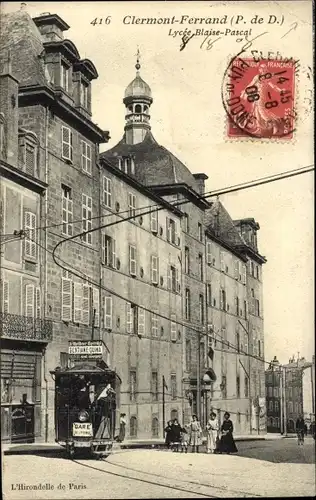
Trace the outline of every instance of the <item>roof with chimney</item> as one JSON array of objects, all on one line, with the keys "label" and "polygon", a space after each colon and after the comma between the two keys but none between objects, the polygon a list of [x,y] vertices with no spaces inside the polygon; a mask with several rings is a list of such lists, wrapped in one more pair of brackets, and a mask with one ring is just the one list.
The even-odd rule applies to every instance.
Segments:
[{"label": "roof with chimney", "polygon": [[247,245],[244,239],[240,234],[233,221],[229,214],[222,204],[218,198],[209,209],[205,211],[205,224],[210,233],[219,238],[228,244],[233,247]]}]

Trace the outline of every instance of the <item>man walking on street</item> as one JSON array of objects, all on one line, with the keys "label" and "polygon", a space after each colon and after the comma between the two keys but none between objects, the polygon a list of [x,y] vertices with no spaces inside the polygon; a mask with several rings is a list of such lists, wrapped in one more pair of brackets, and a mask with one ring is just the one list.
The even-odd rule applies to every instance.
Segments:
[{"label": "man walking on street", "polygon": [[296,422],[296,431],[298,439],[298,445],[303,445],[304,443],[305,423],[305,422],[302,416],[303,415],[300,415]]}]

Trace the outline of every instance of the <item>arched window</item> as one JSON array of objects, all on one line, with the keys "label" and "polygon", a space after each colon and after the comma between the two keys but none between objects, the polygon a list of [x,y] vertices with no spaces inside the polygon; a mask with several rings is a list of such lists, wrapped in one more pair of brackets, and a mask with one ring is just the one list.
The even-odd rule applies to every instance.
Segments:
[{"label": "arched window", "polygon": [[171,420],[178,419],[178,410],[174,409],[172,410],[171,411],[171,415],[170,413],[171,417]]},{"label": "arched window", "polygon": [[142,108],[140,104],[136,104],[135,107],[135,113],[139,113],[138,114],[142,112]]},{"label": "arched window", "polygon": [[159,421],[157,417],[153,417],[152,422],[152,436],[155,437],[159,437]]},{"label": "arched window", "polygon": [[130,437],[137,437],[137,418],[134,416],[133,415],[130,419]]}]

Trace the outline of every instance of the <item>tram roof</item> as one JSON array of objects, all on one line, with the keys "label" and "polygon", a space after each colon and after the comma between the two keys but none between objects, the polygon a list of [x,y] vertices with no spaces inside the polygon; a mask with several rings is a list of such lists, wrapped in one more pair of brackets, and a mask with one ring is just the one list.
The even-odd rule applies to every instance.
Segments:
[{"label": "tram roof", "polygon": [[70,368],[62,369],[58,369],[58,367],[54,370],[50,372],[55,375],[59,375],[92,374],[112,374],[116,376],[120,381],[120,378],[116,372],[108,367],[107,365],[99,366],[97,364],[87,363],[80,363]]}]

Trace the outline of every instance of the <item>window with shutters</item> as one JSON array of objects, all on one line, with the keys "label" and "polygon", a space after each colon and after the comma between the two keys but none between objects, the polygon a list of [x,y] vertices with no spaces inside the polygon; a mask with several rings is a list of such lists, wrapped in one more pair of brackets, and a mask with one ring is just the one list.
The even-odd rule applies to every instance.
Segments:
[{"label": "window with shutters", "polygon": [[129,245],[129,269],[130,275],[135,276],[136,276],[137,272],[137,268],[136,251],[136,247],[132,245]]},{"label": "window with shutters", "polygon": [[68,127],[62,126],[62,157],[67,160],[72,161],[73,157],[72,133],[72,130]]},{"label": "window with shutters", "polygon": [[25,144],[25,172],[33,176],[34,176],[37,169],[36,170],[37,149],[34,145],[27,142]]},{"label": "window with shutters", "polygon": [[1,111],[0,114],[0,155],[2,159],[6,159],[7,154],[6,147],[6,123],[4,115]]},{"label": "window with shutters", "polygon": [[41,318],[41,290],[38,286],[35,291],[35,317],[37,318]]},{"label": "window with shutters", "polygon": [[73,285],[74,304],[73,319],[74,323],[78,323],[78,324],[82,322],[82,294],[83,290],[82,285],[81,283],[75,282]]},{"label": "window with shutters", "polygon": [[200,223],[198,223],[198,239],[201,241],[203,241],[203,231],[202,224]]},{"label": "window with shutters", "polygon": [[239,316],[240,306],[240,304],[239,297],[236,297],[235,300],[236,310],[235,312],[237,316]]},{"label": "window with shutters", "polygon": [[131,306],[133,305],[131,303],[127,303],[126,306],[126,329],[127,333],[134,333],[135,317],[135,308]]},{"label": "window with shutters", "polygon": [[155,371],[153,371],[151,375],[152,375],[151,380],[151,385],[152,401],[158,401],[158,373]]},{"label": "window with shutters", "polygon": [[177,379],[175,374],[172,374],[171,377],[171,399],[173,400],[177,399]]},{"label": "window with shutters", "polygon": [[247,399],[249,396],[249,380],[247,376],[245,374],[244,381],[244,394]]},{"label": "window with shutters", "polygon": [[201,293],[199,296],[199,322],[202,323],[203,323],[204,319],[204,297]]},{"label": "window with shutters", "polygon": [[186,212],[184,215],[183,222],[183,228],[184,232],[189,233],[189,216]]},{"label": "window with shutters", "polygon": [[208,265],[212,265],[213,258],[212,253],[212,244],[211,242],[207,242],[207,246],[206,251],[207,249],[206,257],[206,261]]},{"label": "window with shutters", "polygon": [[186,360],[186,370],[189,371],[191,370],[191,341],[188,339],[187,338],[185,346],[186,348],[185,358]]},{"label": "window with shutters", "polygon": [[135,194],[131,193],[128,193],[128,215],[129,217],[133,217],[135,220],[136,214],[136,198]]},{"label": "window with shutters", "polygon": [[36,229],[36,214],[25,210],[24,215],[24,229],[26,233],[26,236],[24,240],[24,255],[25,259],[37,260]]},{"label": "window with shutters", "polygon": [[199,253],[198,257],[199,271],[199,278],[202,282],[204,278],[203,273],[203,255]]},{"label": "window with shutters", "polygon": [[246,281],[247,269],[245,264],[243,264],[242,267],[242,283],[245,284],[246,284]]},{"label": "window with shutters", "polygon": [[68,236],[73,236],[73,223],[72,225],[73,217],[73,207],[72,192],[70,188],[62,184],[62,224],[63,222],[62,229],[62,233]]},{"label": "window with shutters", "polygon": [[87,109],[88,109],[88,95],[89,85],[84,82],[81,82],[80,87],[80,102],[81,106]]},{"label": "window with shutters", "polygon": [[256,277],[259,281],[260,279],[260,269],[258,265],[256,265]]},{"label": "window with shutters", "polygon": [[99,289],[97,288],[92,288],[92,317],[94,321],[94,325],[95,327],[99,327],[100,325],[100,310],[99,293]]},{"label": "window with shutters", "polygon": [[185,274],[190,274],[190,252],[188,247],[185,247],[184,252],[184,270]]},{"label": "window with shutters", "polygon": [[158,336],[158,316],[154,313],[158,313],[158,311],[156,310],[152,313],[151,318],[152,336],[153,337],[157,338]]},{"label": "window with shutters", "polygon": [[9,282],[7,281],[3,281],[3,286],[2,284],[3,289],[2,294],[3,292],[2,300],[3,304],[2,305],[2,309],[4,313],[9,313]]},{"label": "window with shutters", "polygon": [[150,220],[151,230],[153,233],[157,233],[158,231],[158,212],[157,210],[153,210],[150,215]]},{"label": "window with shutters", "polygon": [[261,342],[262,341],[258,340],[258,355],[260,358],[262,354],[261,349]]},{"label": "window with shutters", "polygon": [[101,238],[102,242],[102,252],[101,256],[103,265],[115,268],[117,267],[116,264],[117,264],[116,259],[116,242],[113,238],[103,233]]},{"label": "window with shutters", "polygon": [[112,202],[111,182],[111,179],[106,177],[103,177],[103,202],[107,207],[111,208]]},{"label": "window with shutters", "polygon": [[[83,232],[92,230],[92,198],[84,194],[82,194],[82,230]],[[85,243],[92,244],[92,233],[90,232],[91,233],[83,234],[81,238]]]},{"label": "window with shutters", "polygon": [[167,241],[173,244],[176,244],[176,222],[172,219],[167,218],[166,221],[167,237]]},{"label": "window with shutters", "polygon": [[224,399],[228,398],[227,397],[227,380],[226,376],[222,375],[221,390],[223,400]]},{"label": "window with shutters", "polygon": [[240,398],[240,378],[238,375],[236,378],[236,397],[239,398]]},{"label": "window with shutters", "polygon": [[137,387],[137,374],[136,370],[131,370],[130,373],[130,400],[131,402],[135,402],[136,401]]},{"label": "window with shutters", "polygon": [[24,171],[31,176],[38,176],[38,160],[39,142],[37,136],[32,132],[24,130],[19,130],[18,139],[19,148],[18,155],[19,163],[23,171]]},{"label": "window with shutters", "polygon": [[82,288],[82,323],[86,325],[90,325],[90,286],[83,283]]},{"label": "window with shutters", "polygon": [[62,62],[60,68],[60,86],[67,92],[69,92],[70,76],[70,69],[68,65],[66,63]]},{"label": "window with shutters", "polygon": [[66,322],[68,322],[72,320],[73,305],[73,285],[72,280],[68,277],[70,276],[63,276],[62,279],[62,288],[61,292],[62,294],[62,298],[61,303],[62,301],[61,310],[61,319]]},{"label": "window with shutters", "polygon": [[25,316],[34,318],[34,285],[28,284],[30,285],[26,285],[25,290]]},{"label": "window with shutters", "polygon": [[112,329],[112,322],[113,308],[113,304],[112,297],[110,296],[105,296],[104,299],[104,328],[110,330]]},{"label": "window with shutters", "polygon": [[142,307],[138,307],[138,326],[137,324],[138,335],[143,336],[144,336],[145,332],[145,311]]},{"label": "window with shutters", "polygon": [[177,275],[176,268],[173,266],[169,266],[168,269],[168,289],[172,291],[173,292],[177,292]]},{"label": "window with shutters", "polygon": [[225,272],[225,263],[224,254],[222,251],[220,254],[220,261],[221,267],[221,271]]},{"label": "window with shutters", "polygon": [[244,300],[244,319],[248,319],[248,304],[246,300]]},{"label": "window with shutters", "polygon": [[227,306],[226,301],[226,291],[222,289],[220,292],[220,306],[221,310],[227,311],[226,310]]},{"label": "window with shutters", "polygon": [[240,336],[239,332],[236,332],[236,341],[237,351],[239,354],[240,350]]},{"label": "window with shutters", "polygon": [[171,341],[175,342],[177,339],[177,329],[176,320],[176,316],[175,314],[171,314],[171,320],[170,324],[171,330]]},{"label": "window with shutters", "polygon": [[186,287],[185,294],[185,318],[188,322],[190,320],[191,314],[191,301],[190,290],[187,288]]},{"label": "window with shutters", "polygon": [[254,302],[254,314],[259,317],[260,315],[260,303],[258,299],[255,299]]},{"label": "window with shutters", "polygon": [[151,257],[151,280],[153,284],[158,284],[159,272],[159,261],[157,256],[153,255]]},{"label": "window with shutters", "polygon": [[248,336],[249,335],[245,334],[244,339],[244,350],[247,355],[248,353]]},{"label": "window with shutters", "polygon": [[83,171],[91,175],[92,171],[91,152],[91,146],[86,142],[82,140],[81,143],[81,164]]},{"label": "window with shutters", "polygon": [[208,306],[212,306],[212,287],[210,283],[208,283],[207,286],[207,302]]}]

